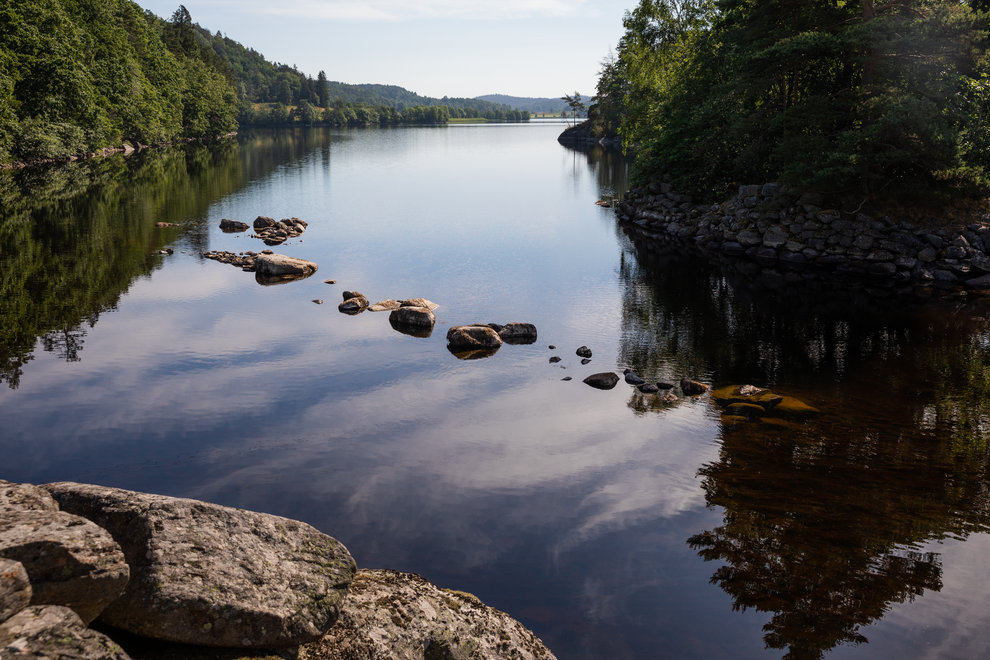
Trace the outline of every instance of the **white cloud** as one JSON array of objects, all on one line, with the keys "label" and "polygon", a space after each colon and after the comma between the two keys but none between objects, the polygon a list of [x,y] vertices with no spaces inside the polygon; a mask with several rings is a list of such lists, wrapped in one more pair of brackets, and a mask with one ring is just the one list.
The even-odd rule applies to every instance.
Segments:
[{"label": "white cloud", "polygon": [[292,3],[282,4],[258,0],[215,0],[202,4],[236,7],[239,12],[274,15],[282,15],[316,19],[377,21],[397,21],[415,19],[453,18],[458,19],[511,19],[541,17],[556,17],[575,14],[582,6],[584,2],[565,2],[561,0],[503,0],[495,3],[478,0],[424,0],[414,3],[397,0],[301,0]]}]

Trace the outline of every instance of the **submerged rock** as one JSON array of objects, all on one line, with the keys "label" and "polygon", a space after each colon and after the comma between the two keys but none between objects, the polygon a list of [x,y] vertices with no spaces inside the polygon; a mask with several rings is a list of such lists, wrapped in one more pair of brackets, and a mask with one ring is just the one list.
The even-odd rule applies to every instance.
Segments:
[{"label": "submerged rock", "polygon": [[417,575],[388,570],[359,570],[342,604],[340,619],[321,640],[299,648],[299,660],[358,659],[429,660],[438,659],[498,660],[509,658],[520,660],[551,660],[555,657],[535,635],[510,616],[486,605],[471,594],[441,589]]},{"label": "submerged rock", "polygon": [[126,660],[130,657],[118,645],[105,635],[88,628],[73,610],[62,606],[49,605],[28,607],[0,624],[0,657],[9,658],[19,657],[45,659],[100,660]]},{"label": "submerged rock", "polygon": [[46,485],[63,510],[86,517],[106,529],[122,547],[131,571],[131,580],[123,594],[101,614],[102,622],[142,636],[191,644],[232,647],[268,647],[291,646],[318,639],[335,621],[341,601],[357,567],[344,545],[304,523],[280,517],[191,500],[67,482]]},{"label": "submerged rock", "polygon": [[646,383],[642,383],[637,388],[641,393],[648,394],[654,394],[659,392],[659,388],[657,385]]},{"label": "submerged rock", "polygon": [[56,604],[71,607],[87,624],[94,619],[123,592],[129,577],[129,569],[120,547],[104,529],[81,517],[62,511],[39,510],[7,511],[0,519],[0,556],[20,563],[28,574],[32,589],[32,605]]},{"label": "submerged rock", "polygon": [[712,398],[720,405],[725,407],[735,403],[750,403],[759,405],[766,409],[772,408],[781,402],[782,397],[768,390],[749,385],[738,386],[734,385],[717,389],[712,391]]},{"label": "submerged rock", "polygon": [[613,389],[619,381],[619,376],[612,372],[603,372],[590,375],[583,380],[583,382],[595,388],[605,390]]}]

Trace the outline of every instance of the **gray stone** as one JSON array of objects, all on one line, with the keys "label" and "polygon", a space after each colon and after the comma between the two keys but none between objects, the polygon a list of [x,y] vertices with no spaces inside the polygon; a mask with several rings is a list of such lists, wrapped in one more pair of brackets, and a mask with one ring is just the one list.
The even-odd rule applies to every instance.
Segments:
[{"label": "gray stone", "polygon": [[488,606],[471,594],[439,588],[417,575],[386,570],[359,570],[344,600],[339,620],[329,632],[319,641],[299,647],[299,660],[355,659],[426,660],[500,660],[510,658],[517,660],[551,660],[555,657],[537,637],[520,623],[506,614]]},{"label": "gray stone", "polygon": [[308,276],[318,271],[318,265],[313,262],[280,254],[260,254],[255,258],[254,263],[256,273],[261,276],[276,277],[288,276],[293,277]]},{"label": "gray stone", "polygon": [[966,280],[965,283],[968,287],[979,289],[990,289],[990,274],[986,274],[984,275]]},{"label": "gray stone", "polygon": [[922,262],[926,263],[930,263],[936,260],[938,255],[937,251],[934,247],[928,246],[919,251],[917,255],[917,259]]},{"label": "gray stone", "polygon": [[510,344],[531,344],[536,342],[538,338],[537,328],[534,324],[522,322],[511,322],[506,324],[498,331],[499,335],[504,342]]},{"label": "gray stone", "polygon": [[338,310],[343,313],[350,314],[356,314],[363,311],[369,307],[369,300],[362,294],[355,291],[344,291],[342,294],[343,302],[338,305]]},{"label": "gray stone", "polygon": [[770,248],[778,248],[784,246],[790,238],[789,234],[784,228],[779,225],[773,225],[767,229],[762,238],[762,246]]},{"label": "gray stone", "polygon": [[471,350],[482,349],[496,349],[502,345],[502,340],[497,331],[485,324],[473,324],[461,326],[455,326],[449,329],[447,335],[448,347]]},{"label": "gray stone", "polygon": [[69,606],[87,623],[94,619],[123,592],[129,576],[129,569],[121,549],[108,532],[84,518],[62,511],[14,511],[5,513],[0,519],[0,556],[21,563],[29,576],[33,593],[31,602],[35,605],[51,604]]},{"label": "gray stone", "polygon": [[65,607],[50,605],[29,607],[0,624],[0,658],[27,658],[71,660],[126,660],[130,658],[118,645],[105,635],[88,628],[74,611]]},{"label": "gray stone", "polygon": [[247,223],[229,219],[222,219],[219,226],[222,231],[231,233],[247,231],[250,227]]},{"label": "gray stone", "polygon": [[863,250],[870,250],[873,246],[875,241],[870,235],[861,234],[854,239],[853,244],[856,248]]},{"label": "gray stone", "polygon": [[392,310],[389,318],[392,325],[414,326],[420,328],[432,328],[435,323],[435,316],[432,310],[425,307],[421,307],[403,306]]},{"label": "gray stone", "polygon": [[586,346],[580,346],[576,351],[576,355],[583,358],[591,358],[593,354],[590,348]]},{"label": "gray stone", "polygon": [[29,606],[32,595],[32,590],[27,572],[20,562],[0,557],[0,622],[5,621],[18,612]]},{"label": "gray stone", "polygon": [[296,645],[318,639],[335,621],[340,603],[357,567],[344,545],[304,523],[284,518],[196,501],[74,483],[46,484],[62,509],[84,516],[108,530],[123,549],[133,576],[126,590],[100,617],[105,623],[142,636],[198,645],[236,647],[275,647]]},{"label": "gray stone", "polygon": [[582,381],[595,389],[609,390],[614,388],[619,381],[619,376],[612,372],[604,372],[590,375]]},{"label": "gray stone", "polygon": [[763,237],[758,232],[752,231],[742,231],[737,236],[737,242],[745,248],[761,245],[763,241]]},{"label": "gray stone", "polygon": [[28,511],[32,510],[43,511],[58,511],[58,505],[48,492],[42,488],[31,484],[16,483],[0,480],[0,516],[15,511]]},{"label": "gray stone", "polygon": [[411,307],[424,307],[434,312],[439,306],[439,305],[425,298],[414,298],[400,301],[400,306]]},{"label": "gray stone", "polygon": [[641,385],[645,383],[644,379],[638,376],[635,372],[630,369],[627,369],[624,374],[624,379],[626,383],[633,385]]},{"label": "gray stone", "polygon": [[645,394],[654,394],[658,392],[660,388],[657,385],[648,383],[644,383],[639,385],[637,389],[641,392]]},{"label": "gray stone", "polygon": [[392,311],[399,308],[403,305],[399,300],[387,299],[368,306],[368,310],[372,312]]}]

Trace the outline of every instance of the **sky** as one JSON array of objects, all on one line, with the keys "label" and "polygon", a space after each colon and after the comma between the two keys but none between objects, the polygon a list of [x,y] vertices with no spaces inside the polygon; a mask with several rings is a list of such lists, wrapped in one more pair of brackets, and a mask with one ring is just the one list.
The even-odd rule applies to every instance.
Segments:
[{"label": "sky", "polygon": [[395,84],[428,97],[472,97],[496,93],[528,97],[558,97],[578,91],[584,96],[593,95],[601,62],[615,47],[622,34],[622,17],[638,0],[288,0],[137,0],[139,5],[167,19],[181,3],[187,7],[194,22],[257,50],[271,61],[292,65],[314,77],[323,69],[329,79],[349,83]]}]

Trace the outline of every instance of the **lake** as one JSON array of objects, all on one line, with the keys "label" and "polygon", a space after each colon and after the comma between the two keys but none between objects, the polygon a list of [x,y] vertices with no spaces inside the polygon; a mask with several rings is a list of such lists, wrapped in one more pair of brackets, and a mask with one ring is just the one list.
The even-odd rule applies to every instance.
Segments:
[{"label": "lake", "polygon": [[[0,173],[0,478],[15,482],[80,481],[204,500],[301,519],[343,541],[361,566],[416,572],[441,586],[467,591],[527,624],[561,658],[971,658],[990,656],[990,311],[980,302],[910,304],[865,298],[857,291],[757,290],[682,251],[669,252],[629,238],[598,200],[627,190],[630,166],[618,152],[568,149],[555,142],[563,124],[532,123],[357,130],[319,128],[244,132],[235,142],[150,151],[42,170]],[[652,382],[694,378],[716,386],[752,384],[800,399],[822,412],[806,418],[744,422],[726,417],[710,396],[665,402],[623,383],[605,392],[581,383],[590,374],[627,368]],[[274,250],[320,264],[314,277],[275,286],[259,286],[253,274],[200,256],[205,250],[259,251],[267,247],[247,233],[220,232],[223,217],[251,223],[258,215],[302,218],[309,228]],[[419,338],[393,330],[386,313],[340,314],[336,308],[346,289],[377,299],[425,297],[439,304],[433,335]],[[536,324],[537,343],[503,346],[490,358],[463,361],[446,349],[445,332],[453,325],[513,321]],[[594,352],[587,365],[574,352],[582,345]]]}]

